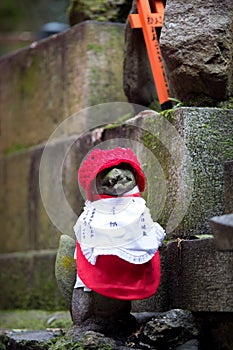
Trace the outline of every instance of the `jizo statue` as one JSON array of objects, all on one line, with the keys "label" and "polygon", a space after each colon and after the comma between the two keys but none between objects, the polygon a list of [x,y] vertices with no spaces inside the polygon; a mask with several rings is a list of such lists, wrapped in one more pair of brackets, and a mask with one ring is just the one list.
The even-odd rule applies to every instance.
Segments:
[{"label": "jizo statue", "polygon": [[71,313],[74,324],[80,326],[97,323],[101,325],[100,329],[107,327],[113,321],[118,321],[123,327],[134,324],[134,319],[130,313],[132,300],[148,298],[156,292],[160,281],[160,259],[158,249],[164,239],[165,233],[162,227],[152,220],[150,213],[145,201],[139,194],[144,191],[146,184],[146,179],[136,156],[131,149],[118,147],[114,149],[106,150],[95,149],[91,151],[78,170],[78,180],[81,187],[85,190],[86,198],[84,209],[74,226],[74,230],[76,238],[76,247],[75,254],[77,270],[76,280],[73,291],[71,306]]}]

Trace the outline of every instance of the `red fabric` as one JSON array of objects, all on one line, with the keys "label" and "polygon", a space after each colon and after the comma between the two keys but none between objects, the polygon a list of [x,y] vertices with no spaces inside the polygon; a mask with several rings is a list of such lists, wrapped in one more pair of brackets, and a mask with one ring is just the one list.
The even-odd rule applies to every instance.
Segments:
[{"label": "red fabric", "polygon": [[136,156],[130,148],[124,149],[126,148],[116,147],[118,148],[107,150],[95,149],[89,153],[88,157],[84,160],[81,166],[78,171],[78,178],[79,184],[84,188],[88,200],[93,200],[93,195],[91,189],[91,185],[93,181],[96,177],[98,173],[107,168],[113,167],[118,165],[122,163],[127,163],[131,165],[135,171],[136,180],[140,191],[143,192],[145,188],[146,182],[145,176],[142,171],[138,160]]},{"label": "red fabric", "polygon": [[[119,197],[117,196],[108,195],[102,194],[100,194],[96,193],[98,194],[93,194],[92,197],[92,201],[100,200],[101,199],[105,199]],[[141,197],[140,192],[139,192],[132,194],[128,194],[128,195],[126,194],[120,196],[122,197]]]},{"label": "red fabric", "polygon": [[160,259],[158,250],[152,259],[148,262],[143,264],[132,264],[114,255],[98,256],[97,258],[96,265],[90,264],[82,253],[79,243],[77,241],[77,271],[80,278],[87,287],[96,292],[105,296],[117,299],[130,300],[143,299],[152,296],[156,291],[159,285],[160,279]]}]

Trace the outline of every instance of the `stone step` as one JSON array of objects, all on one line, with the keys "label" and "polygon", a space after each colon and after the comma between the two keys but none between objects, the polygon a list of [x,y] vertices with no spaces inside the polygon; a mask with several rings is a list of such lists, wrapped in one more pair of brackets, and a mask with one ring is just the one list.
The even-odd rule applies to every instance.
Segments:
[{"label": "stone step", "polygon": [[56,250],[43,250],[41,251],[32,251],[4,254],[0,254],[0,263],[1,267],[0,280],[0,309],[12,309],[16,308],[27,309],[35,309],[54,310],[66,308],[66,305],[58,290],[55,278],[55,274],[54,270],[55,266]]}]

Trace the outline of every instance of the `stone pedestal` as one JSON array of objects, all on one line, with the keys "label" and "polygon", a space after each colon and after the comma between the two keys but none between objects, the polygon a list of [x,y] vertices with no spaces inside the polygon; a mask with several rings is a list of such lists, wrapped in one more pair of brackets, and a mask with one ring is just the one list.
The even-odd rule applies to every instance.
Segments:
[{"label": "stone pedestal", "polygon": [[214,239],[202,239],[198,240],[182,241],[179,244],[176,242],[168,244],[167,249],[164,274],[166,274],[166,287],[168,291],[168,308],[181,308],[190,310],[196,312],[233,312],[233,296],[232,292],[233,284],[232,272],[233,260],[233,252],[220,252],[215,249]]}]

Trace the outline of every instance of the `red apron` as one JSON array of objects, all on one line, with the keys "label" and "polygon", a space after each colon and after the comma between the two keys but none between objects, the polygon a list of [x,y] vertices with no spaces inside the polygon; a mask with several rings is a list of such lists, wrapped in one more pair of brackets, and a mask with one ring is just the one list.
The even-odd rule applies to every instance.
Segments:
[{"label": "red apron", "polygon": [[160,282],[160,259],[158,250],[151,260],[143,264],[133,264],[113,255],[102,255],[97,257],[96,265],[93,265],[87,261],[81,250],[79,243],[76,241],[77,251],[76,249],[77,255],[76,257],[77,261],[77,271],[78,275],[85,285],[92,290],[98,293],[111,298],[127,300],[143,299],[152,296],[156,291]]}]

